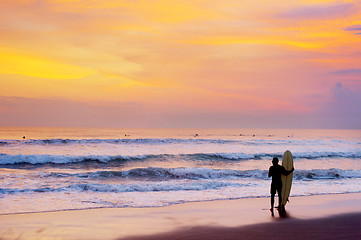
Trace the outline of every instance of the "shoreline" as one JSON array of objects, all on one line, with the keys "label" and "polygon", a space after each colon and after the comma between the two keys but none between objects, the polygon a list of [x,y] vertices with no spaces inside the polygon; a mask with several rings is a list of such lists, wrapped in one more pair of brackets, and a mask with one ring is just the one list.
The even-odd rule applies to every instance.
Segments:
[{"label": "shoreline", "polygon": [[[269,208],[269,198],[249,198],[233,200],[218,200],[203,202],[191,202],[162,207],[138,208],[105,208],[74,210],[65,210],[49,212],[24,213],[0,215],[0,240],[15,239],[29,239],[48,238],[71,239],[144,239],[155,239],[167,236],[177,236],[186,229],[192,235],[184,235],[182,239],[190,239],[194,236],[205,239],[210,238],[218,234],[229,235],[229,239],[233,239],[237,236],[230,234],[241,231],[246,232],[261,224],[277,224],[310,226],[317,223],[321,229],[327,230],[327,222],[339,222],[345,230],[345,223],[356,223],[361,230],[361,193],[353,193],[349,194],[340,194],[293,197],[286,207],[287,213],[287,218],[279,217],[277,210],[272,218]],[[355,234],[359,238],[360,232],[354,232],[353,225],[348,224],[350,227],[345,234]],[[216,231],[211,235],[207,235],[209,231]],[[259,228],[261,233],[266,232]],[[329,226],[331,232],[333,226]]]},{"label": "shoreline", "polygon": [[[64,209],[44,211],[36,211],[8,213],[0,213],[0,216],[18,215],[27,214],[48,213],[66,212],[77,211],[86,211],[90,210],[107,209],[138,209],[165,208],[184,204],[203,203],[208,202],[229,201],[236,201],[250,199],[268,199],[271,197],[247,197],[245,198],[223,199],[208,200],[200,201],[192,201],[177,203],[172,204],[163,206],[155,206],[133,207],[96,207],[90,208],[68,209]],[[293,196],[290,198],[311,197],[324,196],[345,195],[361,194],[361,192],[354,192],[350,193],[341,193],[321,194],[309,195],[297,196]],[[275,206],[276,206],[278,202],[277,193],[275,197],[276,201],[275,202]]]}]

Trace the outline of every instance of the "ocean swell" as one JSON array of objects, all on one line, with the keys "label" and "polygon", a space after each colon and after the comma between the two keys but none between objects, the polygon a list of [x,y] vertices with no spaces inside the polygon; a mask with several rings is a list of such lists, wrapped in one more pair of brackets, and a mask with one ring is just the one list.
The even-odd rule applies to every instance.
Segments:
[{"label": "ocean swell", "polygon": [[122,145],[134,144],[139,145],[152,145],[175,144],[226,144],[249,145],[311,145],[309,146],[318,145],[343,144],[361,144],[360,142],[353,142],[342,140],[335,140],[313,139],[309,140],[293,139],[214,139],[192,138],[138,138],[134,139],[122,138],[117,139],[40,139],[18,140],[10,140],[2,139],[0,142],[0,146],[3,145],[9,146],[10,145],[79,145],[113,144]]}]

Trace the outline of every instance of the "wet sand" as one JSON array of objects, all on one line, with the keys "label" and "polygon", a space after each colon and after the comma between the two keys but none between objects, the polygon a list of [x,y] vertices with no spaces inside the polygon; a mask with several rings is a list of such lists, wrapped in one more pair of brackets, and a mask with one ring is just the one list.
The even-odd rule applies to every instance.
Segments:
[{"label": "wet sand", "polygon": [[269,198],[247,199],[189,203],[157,208],[134,208],[77,210],[53,212],[0,215],[0,239],[150,239],[278,239],[282,238],[303,239],[361,239],[361,194],[342,194],[301,197],[293,197],[287,207],[287,214],[281,217],[276,210],[273,217],[269,209]]},{"label": "wet sand", "polygon": [[323,218],[307,220],[291,219],[287,221],[251,225],[239,227],[202,227],[184,228],[174,231],[166,233],[140,237],[139,236],[124,238],[119,238],[128,240],[135,239],[149,240],[184,239],[194,240],[203,239],[250,239],[254,240],[275,239],[303,239],[322,239],[326,240],[333,239],[346,239],[357,240],[361,239],[361,213],[356,213],[354,214],[346,214]]}]

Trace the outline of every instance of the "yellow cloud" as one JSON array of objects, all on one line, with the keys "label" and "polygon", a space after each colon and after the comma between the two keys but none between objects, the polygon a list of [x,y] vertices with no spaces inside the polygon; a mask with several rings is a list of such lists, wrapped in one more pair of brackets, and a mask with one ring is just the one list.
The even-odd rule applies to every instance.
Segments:
[{"label": "yellow cloud", "polygon": [[217,12],[216,10],[211,10],[206,8],[207,1],[201,0],[196,1],[186,0],[181,1],[177,0],[146,0],[130,1],[108,0],[49,0],[48,2],[52,4],[54,9],[62,11],[78,12],[86,10],[111,9],[123,9],[130,16],[141,18],[163,23],[178,23],[198,19],[214,19]]},{"label": "yellow cloud", "polygon": [[268,38],[257,39],[256,37],[255,39],[245,38],[234,36],[221,36],[219,37],[212,37],[195,40],[184,41],[184,43],[196,44],[215,45],[239,44],[244,44],[267,45],[285,45],[297,47],[302,48],[319,48],[323,46],[321,43],[313,42],[299,41],[285,40]]},{"label": "yellow cloud", "polygon": [[97,74],[92,76],[76,79],[52,79],[21,75],[0,75],[0,96],[16,97],[18,96],[30,98],[64,98],[79,101],[104,101],[112,100],[116,101],[131,100],[135,97],[143,97],[147,95],[152,94],[149,90],[150,88],[155,89],[152,85],[144,83],[125,77],[113,76],[102,74]]},{"label": "yellow cloud", "polygon": [[7,51],[0,50],[0,74],[14,74],[21,75],[44,78],[53,79],[75,79],[84,77],[92,75],[96,73],[94,70],[74,65],[68,64],[63,63],[35,56],[31,56]]},{"label": "yellow cloud", "polygon": [[[155,21],[171,23],[175,23],[193,20],[196,19],[214,19],[216,11],[212,11],[206,10],[205,6],[199,6],[199,1],[189,1],[167,0],[160,0],[156,1],[142,1],[139,5],[139,9],[140,13],[145,15]],[[202,3],[205,4],[205,2]]]}]

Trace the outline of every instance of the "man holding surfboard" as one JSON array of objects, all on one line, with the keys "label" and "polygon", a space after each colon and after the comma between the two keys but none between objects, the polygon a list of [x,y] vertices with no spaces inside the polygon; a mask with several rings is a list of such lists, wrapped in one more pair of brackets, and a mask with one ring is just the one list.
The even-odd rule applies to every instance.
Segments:
[{"label": "man holding surfboard", "polygon": [[[269,168],[268,177],[272,177],[271,188],[271,210],[273,213],[274,202],[274,198],[277,191],[279,200],[279,204],[278,209],[283,210],[288,199],[290,191],[292,181],[292,177],[293,173],[290,177],[287,176],[294,171],[292,154],[287,150],[284,155],[282,162],[282,166],[278,164],[279,160],[277,157],[274,157],[272,161],[273,165]],[[284,184],[284,189],[282,188]]]}]

